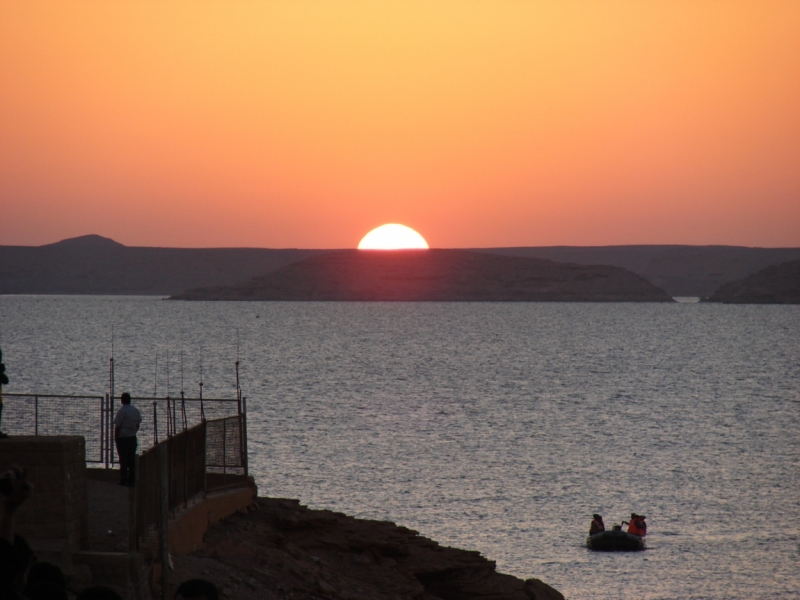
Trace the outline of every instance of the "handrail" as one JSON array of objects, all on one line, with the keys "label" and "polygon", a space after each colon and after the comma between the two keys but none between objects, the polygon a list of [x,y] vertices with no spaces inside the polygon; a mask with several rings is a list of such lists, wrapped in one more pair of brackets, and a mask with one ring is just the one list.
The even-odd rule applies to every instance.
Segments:
[{"label": "handrail", "polygon": [[[102,399],[106,395],[66,394],[47,394],[32,392],[34,393],[18,393],[4,392],[3,397],[28,397],[51,398],[95,399]],[[239,401],[235,398],[196,398],[184,397],[183,401],[201,402],[225,402],[234,403]],[[171,400],[180,399],[180,396],[148,397],[132,397],[132,400],[141,401],[165,400],[169,399]]]},{"label": "handrail", "polygon": [[31,393],[14,393],[4,392],[3,397],[21,397],[58,398],[81,399],[103,399],[105,395],[99,395],[65,394],[53,394]]}]

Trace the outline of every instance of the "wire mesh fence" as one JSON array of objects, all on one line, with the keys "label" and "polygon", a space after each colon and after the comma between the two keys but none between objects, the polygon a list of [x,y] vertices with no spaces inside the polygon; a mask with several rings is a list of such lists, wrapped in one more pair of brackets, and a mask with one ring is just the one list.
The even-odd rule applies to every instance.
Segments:
[{"label": "wire mesh fence", "polygon": [[[244,484],[247,479],[246,438],[244,433],[246,426],[244,414],[231,417],[206,421],[162,441],[142,453],[138,460],[138,468],[136,498],[136,543],[139,550],[153,556],[159,555],[161,510],[173,512],[186,506],[195,498],[206,492],[224,487]],[[166,486],[167,494],[162,494],[162,487]],[[166,498],[166,506],[162,507],[162,498]]]},{"label": "wire mesh fence", "polygon": [[247,476],[246,452],[241,452],[245,445],[245,430],[246,424],[242,415],[209,421],[206,426],[206,490],[215,489],[239,483]]},{"label": "wire mesh fence", "polygon": [[103,463],[105,457],[106,397],[102,395],[61,395],[4,393],[3,430],[10,435],[79,435],[85,437],[86,459],[87,463]]},{"label": "wire mesh fence", "polygon": [[[166,482],[167,490],[166,498],[167,502],[166,510],[173,512],[188,505],[191,500],[206,491],[206,446],[205,441],[208,422],[202,423],[160,442],[142,454],[138,459],[139,469],[137,480],[136,518],[137,544],[139,549],[154,555],[158,554],[159,542],[159,525],[161,505],[161,485]],[[162,461],[161,453],[166,454],[166,459]],[[232,419],[239,420],[239,416]],[[239,447],[240,453],[244,449]]]},{"label": "wire mesh fence", "polygon": [[241,404],[237,399],[201,398],[173,397],[154,398],[133,398],[132,402],[139,410],[142,415],[142,422],[138,436],[142,451],[155,445],[165,438],[173,436],[180,432],[191,428],[205,421],[234,416],[242,413]]}]

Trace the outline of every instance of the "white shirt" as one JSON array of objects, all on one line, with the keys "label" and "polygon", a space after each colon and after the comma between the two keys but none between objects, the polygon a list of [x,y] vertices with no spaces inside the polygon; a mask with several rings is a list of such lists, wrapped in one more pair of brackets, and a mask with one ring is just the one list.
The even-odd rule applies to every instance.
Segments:
[{"label": "white shirt", "polygon": [[131,404],[123,404],[117,413],[114,419],[114,426],[120,428],[119,438],[137,436],[138,427],[141,423],[141,413]]}]

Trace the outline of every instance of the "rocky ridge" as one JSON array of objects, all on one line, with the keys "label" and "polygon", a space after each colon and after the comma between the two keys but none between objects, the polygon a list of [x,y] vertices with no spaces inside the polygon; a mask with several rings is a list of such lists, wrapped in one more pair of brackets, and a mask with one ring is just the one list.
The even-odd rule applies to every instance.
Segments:
[{"label": "rocky ridge", "polygon": [[795,260],[767,267],[740,280],[728,283],[723,285],[703,301],[736,304],[800,304],[800,260]]},{"label": "rocky ridge", "polygon": [[[563,594],[537,579],[522,580],[496,571],[494,563],[476,552],[444,547],[412,530],[388,522],[357,519],[333,511],[308,509],[295,500],[258,497],[248,514],[236,514],[212,527],[206,535],[203,548],[194,554],[174,557],[175,570],[169,576],[176,584],[189,578],[200,577],[216,582],[224,597],[248,600],[407,600],[563,600]],[[174,588],[171,584],[168,597],[174,597]]]}]

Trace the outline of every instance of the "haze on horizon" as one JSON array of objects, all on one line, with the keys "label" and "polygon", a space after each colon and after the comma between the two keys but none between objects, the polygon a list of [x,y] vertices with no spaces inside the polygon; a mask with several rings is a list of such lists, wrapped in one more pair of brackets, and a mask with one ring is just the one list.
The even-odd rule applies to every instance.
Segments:
[{"label": "haze on horizon", "polygon": [[800,245],[800,2],[499,2],[485,1],[197,2],[169,1],[60,3],[8,0],[0,10],[0,245],[38,245],[95,232],[131,246],[353,248],[365,233],[384,223],[402,223],[420,232],[433,247],[655,244]]}]

